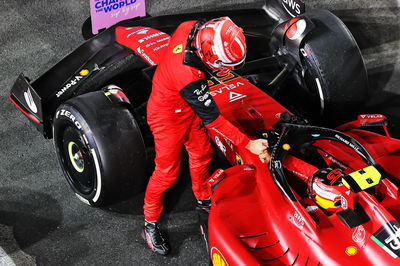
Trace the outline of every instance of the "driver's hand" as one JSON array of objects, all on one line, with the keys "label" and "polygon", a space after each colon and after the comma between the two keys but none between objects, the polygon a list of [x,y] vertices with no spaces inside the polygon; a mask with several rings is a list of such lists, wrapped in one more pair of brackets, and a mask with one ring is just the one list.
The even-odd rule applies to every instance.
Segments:
[{"label": "driver's hand", "polygon": [[264,152],[260,154],[259,157],[261,161],[261,162],[265,163],[269,163],[269,162],[271,158],[269,153],[266,149],[265,151],[262,151]]},{"label": "driver's hand", "polygon": [[254,154],[259,156],[260,160],[265,163],[269,162],[270,158],[270,156],[267,150],[268,146],[268,141],[264,139],[259,139],[255,140],[250,140],[250,141],[246,146],[247,149]]}]

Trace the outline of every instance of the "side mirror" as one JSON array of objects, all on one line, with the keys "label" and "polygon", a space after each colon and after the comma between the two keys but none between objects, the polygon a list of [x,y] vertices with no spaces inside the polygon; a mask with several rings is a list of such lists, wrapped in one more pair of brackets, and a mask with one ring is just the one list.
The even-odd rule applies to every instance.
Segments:
[{"label": "side mirror", "polygon": [[378,114],[361,114],[360,116],[359,114],[357,120],[352,121],[338,127],[336,129],[343,132],[349,131],[349,130],[362,127],[380,126],[383,127],[384,132],[387,137],[390,137],[390,135],[387,128],[388,123],[388,119],[384,115]]},{"label": "side mirror", "polygon": [[364,114],[358,116],[358,120],[360,124],[360,127],[369,126],[382,126],[385,133],[387,137],[391,137],[387,128],[388,122],[386,116],[379,114]]},{"label": "side mirror", "polygon": [[360,127],[369,126],[387,126],[388,124],[387,118],[383,115],[379,114],[360,114],[362,115],[358,115],[358,120],[360,124]]}]

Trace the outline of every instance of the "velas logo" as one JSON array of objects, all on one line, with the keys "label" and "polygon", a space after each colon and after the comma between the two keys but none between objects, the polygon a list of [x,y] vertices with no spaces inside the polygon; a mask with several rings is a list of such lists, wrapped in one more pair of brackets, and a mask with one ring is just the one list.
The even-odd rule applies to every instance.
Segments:
[{"label": "velas logo", "polygon": [[178,45],[173,49],[173,53],[176,54],[181,53],[183,50],[183,46],[184,45],[180,44]]},{"label": "velas logo", "polygon": [[365,119],[381,119],[386,117],[380,114],[369,114],[367,115],[361,115],[359,116],[363,119],[367,118]]},{"label": "velas logo", "polygon": [[228,264],[225,259],[221,252],[215,247],[212,247],[211,252],[212,265],[217,266],[227,266]]},{"label": "velas logo", "polygon": [[229,96],[230,100],[229,102],[233,102],[238,100],[247,97],[247,95],[244,95],[239,93],[233,92],[231,91]]}]

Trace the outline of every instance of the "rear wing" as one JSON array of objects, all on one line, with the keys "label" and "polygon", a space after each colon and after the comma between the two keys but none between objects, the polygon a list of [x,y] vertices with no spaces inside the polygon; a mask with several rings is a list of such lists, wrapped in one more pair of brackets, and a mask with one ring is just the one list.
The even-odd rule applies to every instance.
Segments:
[{"label": "rear wing", "polygon": [[12,88],[11,93],[9,96],[10,101],[11,101],[32,121],[36,123],[40,128],[41,122],[43,119],[43,113],[42,102],[41,98],[38,94],[33,88],[26,77],[21,73],[18,77]]},{"label": "rear wing", "polygon": [[87,41],[56,64],[36,80],[32,82],[21,73],[16,80],[10,92],[9,98],[33,123],[36,128],[46,137],[51,137],[51,122],[54,112],[59,105],[75,95],[75,92],[96,75],[109,65],[131,54],[131,51],[115,42],[115,33],[113,28],[102,33]]}]

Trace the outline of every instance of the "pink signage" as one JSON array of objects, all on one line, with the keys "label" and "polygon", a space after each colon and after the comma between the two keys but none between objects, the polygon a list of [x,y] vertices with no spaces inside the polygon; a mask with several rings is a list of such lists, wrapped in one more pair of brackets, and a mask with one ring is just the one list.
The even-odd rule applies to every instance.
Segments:
[{"label": "pink signage", "polygon": [[144,17],[146,14],[145,4],[145,0],[90,0],[91,15],[92,27],[92,33],[97,34],[100,29],[107,28],[123,20],[124,20],[136,17]]}]

